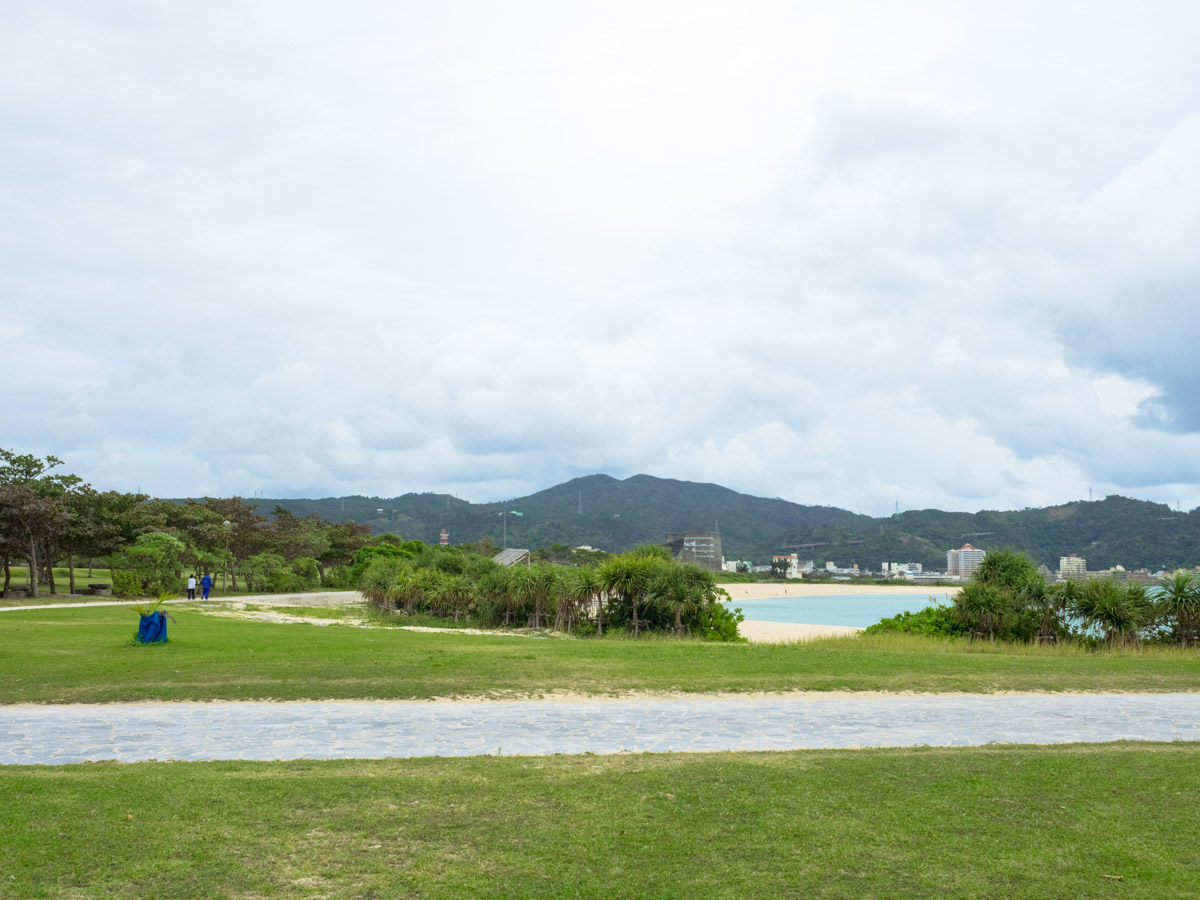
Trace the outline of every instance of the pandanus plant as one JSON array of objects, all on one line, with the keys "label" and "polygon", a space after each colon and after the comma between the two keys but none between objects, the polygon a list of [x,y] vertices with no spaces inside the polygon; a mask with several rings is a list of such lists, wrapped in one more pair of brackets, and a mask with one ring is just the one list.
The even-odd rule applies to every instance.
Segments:
[{"label": "pandanus plant", "polygon": [[1083,621],[1087,627],[1094,628],[1101,632],[1106,643],[1113,647],[1137,646],[1140,641],[1140,631],[1149,621],[1153,608],[1144,586],[1137,584],[1119,585],[1106,579],[1094,579],[1087,582],[1079,591],[1072,605],[1072,613]]},{"label": "pandanus plant", "polygon": [[1015,611],[1012,595],[993,584],[974,581],[964,586],[954,597],[955,612],[969,629],[969,639],[986,639],[994,642],[997,632]]},{"label": "pandanus plant", "polygon": [[1160,590],[1157,607],[1161,619],[1172,626],[1181,648],[1197,642],[1197,631],[1200,624],[1200,583],[1194,580],[1190,572],[1176,572],[1173,577],[1162,577],[1158,583]]}]

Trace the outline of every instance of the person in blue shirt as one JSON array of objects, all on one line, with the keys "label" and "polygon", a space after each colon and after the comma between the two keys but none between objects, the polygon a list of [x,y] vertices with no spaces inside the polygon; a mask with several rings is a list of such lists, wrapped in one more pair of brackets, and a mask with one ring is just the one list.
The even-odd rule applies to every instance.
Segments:
[{"label": "person in blue shirt", "polygon": [[202,594],[202,599],[207,600],[213,585],[213,580],[210,574],[206,572],[201,579],[200,583]]}]

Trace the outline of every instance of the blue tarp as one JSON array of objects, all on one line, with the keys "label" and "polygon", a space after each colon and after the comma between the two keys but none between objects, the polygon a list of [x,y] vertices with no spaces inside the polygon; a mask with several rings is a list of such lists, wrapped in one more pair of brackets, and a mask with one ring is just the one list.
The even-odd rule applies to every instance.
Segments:
[{"label": "blue tarp", "polygon": [[160,642],[168,642],[166,615],[162,612],[155,612],[141,617],[136,640],[141,643]]}]

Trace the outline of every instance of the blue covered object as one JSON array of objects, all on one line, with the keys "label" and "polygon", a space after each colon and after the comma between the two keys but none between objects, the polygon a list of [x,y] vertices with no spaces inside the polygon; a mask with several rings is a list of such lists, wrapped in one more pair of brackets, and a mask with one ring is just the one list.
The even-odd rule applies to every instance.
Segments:
[{"label": "blue covered object", "polygon": [[141,616],[136,640],[141,643],[162,642],[167,642],[167,622],[166,615],[161,611]]}]

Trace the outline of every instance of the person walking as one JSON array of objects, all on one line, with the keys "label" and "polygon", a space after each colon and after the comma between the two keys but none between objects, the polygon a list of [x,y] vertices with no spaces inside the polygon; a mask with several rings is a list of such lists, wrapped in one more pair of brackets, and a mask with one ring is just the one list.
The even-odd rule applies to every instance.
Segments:
[{"label": "person walking", "polygon": [[200,585],[202,593],[202,599],[208,600],[211,589],[213,585],[213,580],[210,573],[206,572],[200,580]]},{"label": "person walking", "polygon": [[194,600],[197,583],[196,575],[193,573],[189,575],[187,582],[187,592],[189,600]]}]

